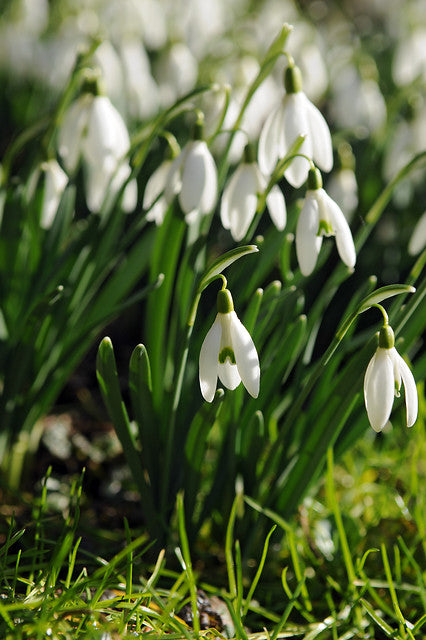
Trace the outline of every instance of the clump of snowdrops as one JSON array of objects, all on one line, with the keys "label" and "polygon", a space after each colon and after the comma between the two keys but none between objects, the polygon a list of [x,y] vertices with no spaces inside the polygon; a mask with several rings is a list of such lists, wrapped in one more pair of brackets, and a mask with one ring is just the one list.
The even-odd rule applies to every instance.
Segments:
[{"label": "clump of snowdrops", "polygon": [[[2,388],[0,453],[13,481],[17,481],[23,455],[37,435],[34,425],[49,409],[70,374],[106,323],[140,303],[140,340],[129,361],[129,408],[124,404],[111,340],[105,338],[100,344],[97,365],[99,384],[140,494],[148,530],[158,540],[166,540],[178,493],[183,491],[188,533],[194,537],[207,519],[223,523],[237,491],[245,493],[257,505],[291,515],[322,470],[331,445],[339,455],[368,427],[368,418],[376,431],[386,427],[402,380],[406,395],[406,418],[401,419],[402,405],[395,406],[394,421],[412,426],[417,416],[417,393],[409,367],[396,351],[412,359],[418,354],[425,320],[418,310],[424,296],[424,252],[414,259],[403,283],[381,285],[375,276],[365,277],[362,254],[396,187],[424,162],[424,152],[411,156],[373,201],[352,224],[322,182],[332,175],[337,150],[325,117],[304,91],[304,76],[286,43],[292,27],[285,24],[236,98],[231,87],[217,82],[194,86],[154,112],[129,133],[125,117],[110,98],[100,59],[103,44],[95,40],[76,60],[52,118],[36,125],[10,146],[3,159],[2,192]],[[41,142],[25,180],[16,185],[12,170],[19,151],[37,135]],[[270,112],[256,104],[273,73],[284,60],[283,76]],[[377,349],[376,326],[358,327],[358,317],[378,305],[384,314],[387,339],[381,330]],[[256,512],[246,512],[240,523],[249,544],[257,541],[264,524]],[[248,113],[259,120],[248,135]],[[393,296],[388,315],[380,304]],[[423,376],[424,360],[419,356],[419,378]],[[264,216],[266,207],[273,224]]]}]

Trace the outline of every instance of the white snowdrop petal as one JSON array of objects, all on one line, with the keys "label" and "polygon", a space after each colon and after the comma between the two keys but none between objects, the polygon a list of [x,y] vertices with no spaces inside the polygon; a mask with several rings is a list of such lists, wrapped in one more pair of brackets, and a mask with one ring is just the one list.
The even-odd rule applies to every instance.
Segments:
[{"label": "white snowdrop petal", "polygon": [[426,210],[422,215],[417,222],[415,226],[411,237],[408,244],[408,253],[411,255],[416,255],[422,251],[426,246]]},{"label": "white snowdrop petal", "polygon": [[356,253],[352,235],[349,228],[342,228],[336,232],[336,243],[339,255],[342,260],[348,267],[353,268],[356,262]]},{"label": "white snowdrop petal", "polygon": [[356,253],[351,231],[347,221],[342,211],[335,201],[323,190],[322,191],[324,205],[327,209],[329,218],[336,237],[336,243],[339,254],[342,260],[348,267],[353,268],[356,262]]},{"label": "white snowdrop petal", "polygon": [[371,360],[367,368],[364,380],[364,396],[368,417],[371,425],[375,431],[380,431],[388,421],[390,416],[394,400],[394,384],[393,365],[387,349],[378,348]]},{"label": "white snowdrop petal", "polygon": [[253,341],[249,333],[240,321],[233,311],[230,328],[232,340],[232,344],[240,377],[245,387],[252,397],[257,398],[259,393],[260,377],[260,368],[258,355]]},{"label": "white snowdrop petal", "polygon": [[233,175],[228,185],[227,192],[223,194],[227,204],[225,214],[228,218],[228,226],[235,241],[240,241],[246,234],[255,214],[257,203],[258,182],[256,173],[251,164],[241,164]]},{"label": "white snowdrop petal", "polygon": [[131,179],[125,187],[123,193],[121,204],[122,208],[125,213],[130,213],[135,210],[137,204],[138,196],[138,188],[136,179]]},{"label": "white snowdrop petal", "polygon": [[226,388],[233,390],[240,384],[241,378],[236,364],[231,363],[228,358],[224,363],[219,363],[217,371],[219,379]]},{"label": "white snowdrop petal", "polygon": [[[280,132],[280,157],[284,157],[290,148],[295,142],[299,135],[305,135],[306,137],[297,153],[303,154],[312,159],[313,151],[312,142],[309,136],[309,126],[305,105],[305,97],[302,91],[294,94],[289,94],[285,96],[283,104],[282,122]],[[293,187],[298,188],[306,181],[309,169],[309,163],[305,158],[299,157],[295,157],[284,173],[285,178]]]},{"label": "white snowdrop petal", "polygon": [[117,161],[124,157],[130,147],[129,133],[121,116],[112,104],[108,97],[104,96],[95,96],[90,111],[87,129],[87,134],[84,141],[83,150],[84,156],[87,162],[97,165],[102,165],[108,160],[112,158]]},{"label": "white snowdrop petal", "polygon": [[308,134],[311,140],[312,146],[312,158],[319,168],[326,172],[332,171],[333,163],[333,155],[331,135],[327,122],[316,106],[303,94],[305,101],[305,106],[309,130]]},{"label": "white snowdrop petal", "polygon": [[180,192],[178,197],[181,208],[184,213],[188,214],[195,209],[199,209],[199,205],[202,195],[206,178],[206,169],[204,159],[203,147],[205,143],[198,141],[192,141],[188,143],[186,156],[182,164],[181,173],[182,183]]},{"label": "white snowdrop petal", "polygon": [[182,186],[182,175],[181,175],[183,163],[185,162],[186,157],[187,147],[172,161],[166,178],[165,193],[164,191],[165,197],[168,203],[171,203],[174,198],[179,192]]},{"label": "white snowdrop petal", "polygon": [[147,221],[153,221],[157,225],[161,225],[164,220],[165,215],[168,207],[169,206],[165,198],[166,197],[160,197],[155,204],[151,207],[146,216]]},{"label": "white snowdrop petal", "polygon": [[401,375],[399,363],[400,357],[395,347],[387,350],[387,352],[392,362],[393,367],[394,383],[394,394],[398,396],[401,386]]},{"label": "white snowdrop petal", "polygon": [[76,170],[81,152],[81,145],[83,133],[87,125],[90,105],[93,98],[92,96],[84,95],[71,105],[67,112],[65,113],[63,121],[59,128],[58,137],[58,150],[67,171],[72,173]]},{"label": "white snowdrop petal", "polygon": [[287,219],[286,205],[285,200],[280,188],[276,185],[274,185],[266,198],[266,202],[270,216],[273,222],[277,229],[281,231],[285,228]]},{"label": "white snowdrop petal", "polygon": [[203,192],[199,204],[200,211],[204,214],[208,213],[213,210],[216,204],[218,196],[218,181],[216,164],[211,154],[206,145],[207,152],[204,157],[205,169],[205,180]]},{"label": "white snowdrop petal", "polygon": [[205,141],[193,141],[188,144],[188,151],[182,166],[182,184],[179,196],[179,203],[184,213],[189,213],[195,209],[200,209],[203,205],[203,213],[208,213],[204,208],[210,204],[213,208],[217,191],[217,179],[213,161]]},{"label": "white snowdrop petal", "polygon": [[199,380],[202,395],[207,402],[212,402],[216,390],[218,370],[218,360],[222,329],[218,314],[213,324],[206,336],[201,347],[199,359]]},{"label": "white snowdrop petal", "polygon": [[226,229],[230,229],[229,208],[229,195],[225,188],[222,195],[220,206],[220,215],[222,226]]},{"label": "white snowdrop petal", "polygon": [[418,411],[418,396],[415,381],[412,372],[402,357],[397,353],[398,361],[398,366],[404,387],[405,392],[406,412],[407,426],[410,427],[416,422]]},{"label": "white snowdrop petal", "polygon": [[260,133],[258,148],[258,162],[261,172],[267,175],[270,175],[274,169],[279,156],[279,146],[282,112],[282,103],[273,110],[266,120]]},{"label": "white snowdrop petal", "polygon": [[248,193],[240,201],[240,206],[232,209],[229,216],[230,220],[230,230],[233,238],[236,242],[240,242],[246,235],[248,231],[255,214],[258,200],[257,195]]},{"label": "white snowdrop petal", "polygon": [[296,230],[296,252],[299,265],[301,271],[304,276],[310,275],[314,270],[322,243],[322,237],[317,235],[319,222],[318,211],[318,205],[313,191],[308,191],[306,195],[304,204],[300,213]]},{"label": "white snowdrop petal", "polygon": [[90,165],[87,165],[85,169],[86,197],[87,208],[93,213],[98,213],[102,207],[108,187],[111,176],[106,172],[101,169],[97,169]]},{"label": "white snowdrop petal", "polygon": [[68,182],[68,177],[59,165],[55,159],[42,164],[42,168],[45,173],[45,187],[43,203],[40,222],[41,227],[46,229],[51,226],[55,217],[62,194]]},{"label": "white snowdrop petal", "polygon": [[165,189],[169,172],[172,162],[171,160],[166,160],[160,164],[147,181],[144,193],[143,202],[143,207],[145,210],[150,208],[160,195]]}]

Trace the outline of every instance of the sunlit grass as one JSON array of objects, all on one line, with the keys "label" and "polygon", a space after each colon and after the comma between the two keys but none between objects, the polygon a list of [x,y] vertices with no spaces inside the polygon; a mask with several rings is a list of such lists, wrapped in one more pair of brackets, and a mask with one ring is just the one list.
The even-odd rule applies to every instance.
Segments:
[{"label": "sunlit grass", "polygon": [[[125,638],[144,632],[153,637],[193,638],[205,633],[206,616],[197,611],[197,589],[201,587],[208,596],[214,596],[212,608],[222,617],[223,627],[208,632],[211,636],[279,638],[283,637],[328,638],[387,637],[405,639],[423,637],[426,621],[425,544],[425,424],[420,418],[414,429],[404,431],[396,422],[391,432],[377,436],[369,432],[334,465],[329,451],[327,474],[301,507],[292,522],[283,522],[278,514],[268,513],[270,532],[262,547],[246,557],[244,539],[237,540],[238,516],[245,497],[237,495],[227,528],[224,555],[203,552],[208,539],[191,548],[186,537],[182,496],[177,501],[176,552],[154,551],[145,534],[137,536],[124,521],[121,539],[114,542],[117,552],[104,557],[87,551],[87,540],[81,538],[79,515],[84,481],[76,479],[70,489],[70,512],[63,520],[48,510],[46,481],[39,497],[34,499],[33,516],[25,526],[18,527],[13,518],[3,518],[0,569],[1,580],[0,633],[2,638]],[[194,628],[178,615],[183,607],[191,612]],[[244,509],[252,508],[249,496]]]}]

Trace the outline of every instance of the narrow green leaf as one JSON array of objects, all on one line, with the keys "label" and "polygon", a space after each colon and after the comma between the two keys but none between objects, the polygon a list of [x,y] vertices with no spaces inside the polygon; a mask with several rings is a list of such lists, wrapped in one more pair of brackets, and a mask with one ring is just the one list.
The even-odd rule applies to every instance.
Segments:
[{"label": "narrow green leaf", "polygon": [[382,543],[380,548],[387,581],[392,602],[396,617],[400,624],[405,625],[405,619],[401,611],[398,600],[389,562],[385,545]]},{"label": "narrow green leaf", "polygon": [[141,408],[145,407],[149,400],[152,389],[151,368],[148,353],[146,347],[142,344],[138,344],[132,353],[129,365],[129,384],[132,406],[137,421],[140,416],[142,422],[142,417]]},{"label": "narrow green leaf", "polygon": [[178,263],[182,245],[187,230],[187,226],[183,219],[176,214],[173,207],[166,216],[162,225],[158,228],[150,266],[152,281],[156,280],[160,272],[164,274],[164,281],[161,287],[150,295],[146,307],[146,322],[145,327],[146,343],[150,356],[153,385],[153,398],[154,406],[159,410],[162,405],[164,396],[170,380],[165,380],[167,349],[166,350],[169,327],[169,314],[172,309],[172,302]]},{"label": "narrow green leaf", "polygon": [[381,630],[390,638],[394,638],[396,633],[394,629],[384,620],[379,616],[368,601],[363,598],[360,598],[360,601],[363,606],[368,614]]},{"label": "narrow green leaf", "polygon": [[245,603],[242,614],[242,618],[247,615],[254,592],[256,588],[262,573],[266,559],[267,554],[269,546],[270,539],[276,528],[276,525],[274,525],[269,532],[266,538],[263,548],[261,557],[254,577],[251,582],[250,588],[246,598]]},{"label": "narrow green leaf", "polygon": [[134,441],[130,431],[128,415],[122,398],[116,365],[115,357],[112,343],[110,337],[105,337],[101,342],[99,346],[96,363],[97,369],[97,375],[102,395],[110,416],[116,427],[120,439],[125,446],[134,449]]},{"label": "narrow green leaf", "polygon": [[177,509],[179,533],[180,540],[187,578],[190,596],[193,622],[194,637],[199,638],[200,625],[199,614],[197,604],[197,590],[194,578],[188,539],[185,524],[185,514],[183,494],[179,493],[177,497]]},{"label": "narrow green leaf", "polygon": [[361,302],[357,312],[358,314],[368,310],[372,306],[380,303],[384,300],[390,297],[406,293],[414,293],[416,290],[412,285],[396,284],[394,285],[388,285],[378,289],[367,296]]},{"label": "narrow green leaf", "polygon": [[142,344],[138,344],[131,355],[129,366],[129,388],[131,405],[134,419],[138,427],[139,439],[141,447],[141,459],[148,472],[152,492],[156,495],[158,479],[158,458],[161,447],[161,440],[160,433],[157,427],[157,420],[152,401],[152,386],[150,362],[146,347]]},{"label": "narrow green leaf", "polygon": [[158,514],[154,505],[150,487],[144,478],[142,461],[131,428],[126,408],[122,398],[112,342],[109,337],[104,337],[99,346],[96,363],[98,381],[103,399],[113,423],[118,437],[122,445],[124,454],[143,501],[147,519],[153,531],[156,531]]},{"label": "narrow green leaf", "polygon": [[199,282],[198,291],[200,293],[226,268],[243,256],[258,251],[258,247],[255,245],[245,245],[233,249],[218,257],[206,271]]},{"label": "narrow green leaf", "polygon": [[237,599],[237,584],[234,559],[232,551],[233,545],[233,538],[235,521],[238,505],[241,499],[240,495],[237,494],[234,499],[231,510],[227,526],[225,540],[225,551],[226,565],[228,577],[229,591],[233,600]]},{"label": "narrow green leaf", "polygon": [[243,322],[244,325],[249,332],[252,333],[255,325],[261,304],[264,292],[262,288],[258,288],[253,295],[251,299],[244,315]]},{"label": "narrow green leaf", "polygon": [[423,614],[415,624],[412,630],[413,635],[415,636],[415,635],[426,622],[426,614]]}]

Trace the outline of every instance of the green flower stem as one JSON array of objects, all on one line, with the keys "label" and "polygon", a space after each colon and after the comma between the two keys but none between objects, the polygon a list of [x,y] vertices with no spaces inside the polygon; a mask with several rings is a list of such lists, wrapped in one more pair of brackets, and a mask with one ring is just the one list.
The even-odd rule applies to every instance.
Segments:
[{"label": "green flower stem", "polygon": [[384,325],[388,325],[389,323],[389,319],[388,315],[386,311],[380,304],[376,303],[375,303],[371,305],[371,307],[375,307],[379,309],[383,316],[384,321]]}]

